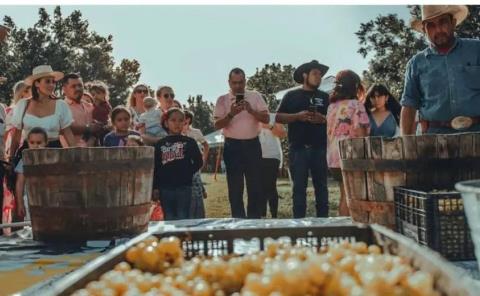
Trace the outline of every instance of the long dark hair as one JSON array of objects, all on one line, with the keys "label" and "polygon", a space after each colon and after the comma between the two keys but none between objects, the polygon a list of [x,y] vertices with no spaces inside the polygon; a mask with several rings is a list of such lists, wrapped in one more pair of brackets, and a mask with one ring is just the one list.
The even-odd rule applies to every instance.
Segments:
[{"label": "long dark hair", "polygon": [[371,115],[371,109],[373,109],[373,106],[371,102],[371,98],[375,95],[386,96],[387,98],[385,105],[385,108],[392,113],[398,125],[400,118],[401,106],[396,99],[390,92],[386,86],[382,84],[373,84],[369,89],[366,95],[365,100],[365,108],[368,115]]},{"label": "long dark hair", "polygon": [[330,102],[333,103],[337,101],[355,99],[359,100],[357,96],[359,91],[364,92],[365,90],[361,82],[361,79],[358,74],[357,74],[351,70],[343,70],[338,72],[335,78],[335,86],[330,96]]}]

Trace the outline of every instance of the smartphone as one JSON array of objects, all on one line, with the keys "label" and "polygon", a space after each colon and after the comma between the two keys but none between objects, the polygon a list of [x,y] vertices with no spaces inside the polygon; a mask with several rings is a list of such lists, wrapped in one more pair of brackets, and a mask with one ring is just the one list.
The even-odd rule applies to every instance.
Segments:
[{"label": "smartphone", "polygon": [[244,95],[243,93],[239,94],[241,93],[237,94],[236,95],[236,102],[237,104],[244,100]]}]

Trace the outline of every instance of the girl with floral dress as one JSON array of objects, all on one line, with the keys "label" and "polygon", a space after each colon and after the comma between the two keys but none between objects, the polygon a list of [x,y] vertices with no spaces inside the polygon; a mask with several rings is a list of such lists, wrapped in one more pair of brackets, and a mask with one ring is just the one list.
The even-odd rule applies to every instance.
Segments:
[{"label": "girl with floral dress", "polygon": [[327,113],[327,162],[332,175],[339,183],[341,195],[339,206],[339,216],[349,216],[349,211],[347,206],[340,165],[339,141],[344,139],[368,136],[370,126],[368,116],[364,106],[359,100],[363,95],[365,91],[360,78],[357,74],[350,70],[343,70],[336,75],[335,86],[330,97],[330,104]]}]

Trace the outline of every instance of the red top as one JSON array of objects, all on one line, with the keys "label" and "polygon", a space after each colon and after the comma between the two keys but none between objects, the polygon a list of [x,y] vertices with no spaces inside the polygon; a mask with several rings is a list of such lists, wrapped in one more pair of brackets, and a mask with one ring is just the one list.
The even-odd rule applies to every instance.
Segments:
[{"label": "red top", "polygon": [[108,122],[109,115],[112,108],[111,107],[109,103],[105,101],[97,105],[94,105],[94,110],[93,108],[92,116],[93,120],[97,121],[106,125]]}]

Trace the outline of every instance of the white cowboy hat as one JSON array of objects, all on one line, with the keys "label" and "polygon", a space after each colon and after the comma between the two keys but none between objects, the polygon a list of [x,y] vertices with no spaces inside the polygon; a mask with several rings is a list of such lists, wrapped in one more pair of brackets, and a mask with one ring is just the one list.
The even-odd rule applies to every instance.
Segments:
[{"label": "white cowboy hat", "polygon": [[26,84],[31,86],[34,81],[45,77],[54,77],[54,80],[57,81],[61,80],[64,76],[64,73],[56,71],[53,71],[53,70],[50,65],[42,65],[35,67],[32,71],[32,75],[28,76],[25,80]]},{"label": "white cowboy hat", "polygon": [[461,24],[465,20],[468,15],[469,11],[467,6],[463,5],[421,5],[421,19],[412,19],[410,22],[411,27],[415,30],[423,33],[423,22],[428,20],[439,16],[445,14],[451,14],[456,21],[457,26]]},{"label": "white cowboy hat", "polygon": [[4,40],[7,37],[10,30],[10,28],[3,25],[0,25],[0,42]]}]

